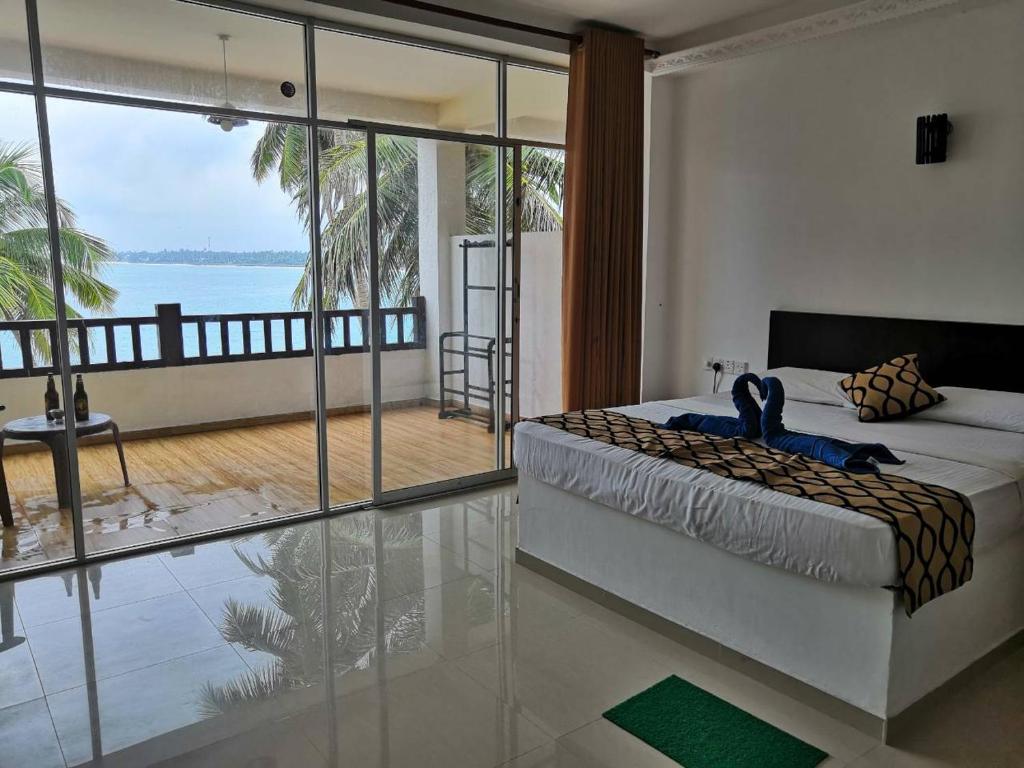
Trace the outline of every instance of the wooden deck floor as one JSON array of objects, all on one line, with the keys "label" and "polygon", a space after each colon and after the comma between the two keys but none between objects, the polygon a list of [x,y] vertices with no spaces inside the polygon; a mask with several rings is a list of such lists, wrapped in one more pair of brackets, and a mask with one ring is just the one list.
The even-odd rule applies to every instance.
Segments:
[{"label": "wooden deck floor", "polygon": [[[132,486],[124,488],[113,444],[82,446],[79,450],[86,548],[91,552],[147,542],[315,509],[319,506],[314,422],[310,420],[126,441],[124,445]],[[408,487],[494,469],[494,436],[479,424],[458,420],[439,420],[435,408],[419,407],[384,411],[382,484],[385,490]],[[3,530],[0,570],[73,555],[70,513],[57,507],[50,452],[42,451],[6,456],[5,465],[16,528]],[[330,417],[328,424],[328,458],[332,505],[362,500],[370,497],[370,414],[361,413]]]}]

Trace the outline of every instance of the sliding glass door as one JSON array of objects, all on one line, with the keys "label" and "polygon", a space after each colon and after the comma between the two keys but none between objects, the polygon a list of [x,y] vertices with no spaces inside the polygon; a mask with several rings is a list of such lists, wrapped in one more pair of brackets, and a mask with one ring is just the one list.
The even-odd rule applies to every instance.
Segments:
[{"label": "sliding glass door", "polygon": [[[0,132],[0,431],[0,517],[3,527],[0,548],[0,572],[69,558],[75,556],[70,459],[62,410],[65,406],[56,319],[55,288],[44,181],[40,166],[39,138],[34,101],[30,95],[0,92],[0,114],[4,115]],[[60,234],[71,244],[78,236],[65,215]],[[73,282],[81,275],[68,275]]]},{"label": "sliding glass door", "polygon": [[[294,159],[279,137],[306,134],[307,125],[237,117],[219,109],[253,109],[305,116],[305,92],[289,96],[270,86],[269,77],[302,81],[303,27],[182,2],[40,3],[38,7],[46,83],[90,92],[91,99],[47,97],[56,191],[74,213],[83,241],[61,240],[75,393],[84,393],[76,418],[81,505],[87,553],[187,536],[320,508],[315,413],[314,321],[308,292],[310,239],[302,213],[310,208],[308,184],[290,175]],[[111,97],[140,96],[158,102],[149,107]],[[128,63],[146,46],[146,64]],[[276,53],[272,65],[262,57],[269,48]]]},{"label": "sliding glass door", "polygon": [[[373,498],[373,476],[371,452],[373,384],[372,369],[369,271],[370,261],[368,220],[369,194],[366,132],[323,128],[319,130],[318,159],[320,203],[321,282],[325,333],[323,341],[326,445],[329,504],[337,506]],[[311,293],[315,287],[311,280],[303,286]]]},{"label": "sliding glass door", "polygon": [[[387,492],[489,472],[496,468],[498,354],[501,348],[496,331],[498,300],[498,252],[495,229],[497,147],[492,146],[382,133],[376,137],[376,171],[378,282],[382,351],[390,351],[413,342],[416,348],[381,356],[381,490]],[[400,308],[414,304],[417,315]]]},{"label": "sliding glass door", "polygon": [[[510,476],[511,430],[517,404],[514,285],[521,260],[535,280],[528,226],[539,220],[551,240],[560,225],[560,188],[547,161],[558,155],[561,74],[511,64],[495,55],[343,28],[284,13],[256,11],[218,0],[0,0],[0,162],[0,429],[4,429],[0,505],[4,520],[0,575],[23,567],[200,537],[280,518],[387,502]],[[523,339],[532,356],[554,336],[540,314]],[[521,220],[513,203],[516,177],[531,186]],[[553,288],[536,284],[548,317]],[[551,375],[544,362],[527,374],[547,382]]]},{"label": "sliding glass door", "polygon": [[[253,175],[253,146],[289,126],[253,121],[228,133],[206,122],[201,115],[50,98],[48,103],[57,191],[78,214],[79,226],[95,240],[92,254],[62,248],[67,277],[93,259],[101,269],[95,279],[81,287],[65,280],[76,387],[87,396],[86,414],[75,412],[79,431],[78,460],[86,548],[95,551],[167,539],[319,508],[312,315],[307,298],[295,292],[307,279],[308,237],[292,206],[305,205],[303,189],[288,195],[278,190],[279,158],[260,159],[255,171],[275,179],[266,190]],[[111,145],[109,137],[130,124],[140,139]]]}]

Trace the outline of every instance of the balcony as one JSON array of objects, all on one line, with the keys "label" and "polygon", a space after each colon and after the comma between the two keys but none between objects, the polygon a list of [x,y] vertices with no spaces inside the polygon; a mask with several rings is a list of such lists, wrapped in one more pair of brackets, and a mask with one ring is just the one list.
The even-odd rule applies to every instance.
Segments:
[{"label": "balcony", "polygon": [[[150,542],[313,510],[319,507],[313,391],[313,320],[309,312],[185,315],[178,304],[158,305],[153,316],[100,318],[69,321],[69,335],[73,343],[71,372],[84,374],[92,410],[110,414],[120,425],[131,484],[125,487],[110,432],[80,439],[78,453],[86,551],[92,552]],[[490,400],[474,400],[473,418],[440,418],[436,358],[426,342],[426,301],[419,297],[411,307],[382,309],[382,486],[388,491],[495,469],[495,440],[487,425]],[[325,312],[324,344],[328,402],[327,445],[331,504],[338,505],[371,497],[369,317],[364,309]],[[58,504],[53,459],[42,443],[6,440],[3,461],[14,526],[3,529],[0,570],[73,555],[71,511]],[[53,321],[0,321],[2,402],[8,407],[1,421],[41,413],[45,376],[55,370],[40,352],[39,339],[57,340]],[[456,348],[467,339],[446,332],[446,347]]]}]

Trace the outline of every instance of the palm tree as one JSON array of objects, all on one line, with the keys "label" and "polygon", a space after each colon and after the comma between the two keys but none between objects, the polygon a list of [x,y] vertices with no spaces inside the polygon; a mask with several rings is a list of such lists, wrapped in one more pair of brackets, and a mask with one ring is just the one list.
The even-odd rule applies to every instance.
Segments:
[{"label": "palm tree", "polygon": [[[523,197],[522,232],[539,232],[558,231],[562,229],[562,205],[564,189],[564,150],[524,146],[522,152],[522,189]],[[467,234],[478,235],[494,233],[495,194],[496,190],[495,173],[497,153],[493,148],[470,144],[467,148]],[[510,151],[507,158],[505,203],[507,211],[511,207],[514,183],[512,157]]]},{"label": "palm tree", "polygon": [[[319,133],[322,240],[324,271],[324,304],[327,309],[338,308],[342,299],[349,297],[356,307],[368,307],[368,259],[366,138],[364,133],[324,129]],[[378,135],[377,146],[381,295],[386,304],[407,305],[418,292],[417,147],[414,138]],[[253,175],[260,183],[276,173],[282,190],[290,195],[299,217],[309,227],[308,170],[305,127],[269,123],[252,154],[251,164]],[[564,170],[564,153],[557,150],[523,147],[523,231],[552,231],[561,229]],[[466,145],[466,234],[475,235],[494,233],[496,150],[484,146]],[[312,275],[309,261],[292,298],[296,310],[311,305]],[[511,203],[512,180],[510,152],[506,202]]]},{"label": "palm tree", "polygon": [[[342,299],[348,296],[356,307],[368,307],[368,203],[366,135],[360,132],[321,129],[319,135],[322,242],[324,277],[324,307],[338,309]],[[418,291],[417,237],[418,233],[416,139],[383,135],[377,137],[377,177],[380,261],[380,287],[382,299],[405,306]],[[289,194],[301,220],[309,228],[308,163],[305,127],[270,123],[252,153],[251,166],[254,177],[260,183],[276,172],[282,190]],[[309,261],[291,299],[296,310],[312,304],[312,267]]]},{"label": "palm tree", "polygon": [[[318,685],[324,681],[324,621],[321,566],[321,526],[300,526],[259,534],[268,551],[264,556],[251,557],[236,546],[235,553],[253,573],[270,579],[269,605],[242,604],[233,599],[226,600],[220,624],[221,636],[227,641],[270,656],[269,661],[223,685],[205,687],[200,701],[203,714],[212,717],[257,701],[272,701],[283,692]],[[329,524],[332,599],[330,620],[333,673],[339,676],[377,664],[377,654],[382,650],[389,656],[418,653],[425,647],[424,597],[422,591],[384,600],[378,582],[382,572],[422,577],[424,565],[419,524],[410,519],[399,518],[377,522],[369,517],[355,518]],[[491,582],[480,576],[470,586],[477,624],[494,614]],[[383,634],[377,637],[378,610],[383,612]],[[377,562],[377,544],[384,553],[384,561]]]},{"label": "palm tree", "polygon": [[[53,319],[55,310],[46,209],[41,170],[29,146],[0,142],[0,316],[8,320]],[[57,216],[65,286],[80,308],[102,312],[111,311],[118,292],[98,278],[101,268],[113,256],[109,246],[101,239],[77,228],[75,215],[67,203],[57,198]],[[44,332],[33,339],[37,353],[45,357],[48,353],[48,340]],[[69,318],[80,317],[69,305],[67,312]]]}]

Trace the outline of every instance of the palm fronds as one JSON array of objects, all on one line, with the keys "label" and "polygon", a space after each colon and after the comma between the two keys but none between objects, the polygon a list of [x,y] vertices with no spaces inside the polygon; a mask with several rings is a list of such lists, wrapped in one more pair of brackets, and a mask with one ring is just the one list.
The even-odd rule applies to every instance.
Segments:
[{"label": "palm fronds", "polygon": [[[318,133],[320,177],[321,235],[325,308],[339,308],[346,299],[356,307],[368,306],[369,263],[368,194],[365,133],[323,129]],[[382,304],[395,306],[408,305],[419,292],[419,239],[417,139],[407,137],[380,135],[377,139],[377,167],[379,274]],[[275,175],[281,188],[290,195],[297,214],[309,230],[308,160],[305,127],[269,123],[251,155],[252,176],[260,183]],[[562,226],[562,200],[564,184],[564,152],[544,148],[523,147],[523,231],[559,231]],[[466,148],[466,234],[493,234],[496,197],[496,149],[468,144]],[[308,261],[291,299],[296,310],[312,306],[312,264]],[[505,200],[511,206],[513,181],[510,155]]]},{"label": "palm fronds", "polygon": [[[10,320],[54,318],[55,310],[46,205],[41,172],[33,150],[28,146],[0,142],[0,316]],[[81,308],[99,312],[111,312],[118,292],[100,279],[101,267],[114,256],[104,240],[78,229],[73,211],[65,201],[57,199],[57,212],[64,285],[74,300]],[[36,354],[45,357],[48,353],[44,339],[35,339]],[[69,317],[78,315],[69,306]]]},{"label": "palm fronds", "polygon": [[[414,521],[398,518],[379,526],[370,516],[350,519],[330,525],[331,601],[329,621],[325,621],[321,567],[321,527],[301,526],[262,533],[263,554],[249,554],[241,544],[234,552],[253,573],[268,579],[266,598],[258,604],[245,604],[230,598],[225,602],[220,629],[225,640],[270,658],[255,670],[223,685],[206,687],[201,693],[201,710],[207,717],[258,702],[272,700],[284,691],[322,684],[326,674],[343,675],[351,671],[370,668],[381,651],[390,655],[414,653],[424,648],[425,630],[423,591],[384,601],[378,578],[384,571],[422,574],[424,567],[420,531]],[[482,577],[479,585],[471,585],[471,622],[480,623],[493,619],[493,594],[489,583]],[[324,670],[325,633],[329,626],[332,670]],[[378,622],[383,618],[383,634],[378,636]],[[385,554],[382,563],[376,559],[381,551]]]}]

